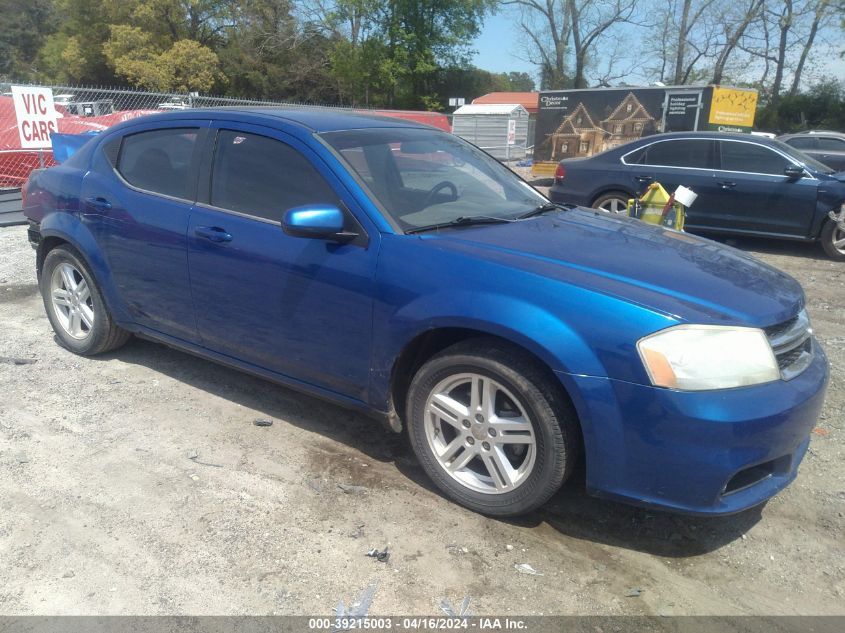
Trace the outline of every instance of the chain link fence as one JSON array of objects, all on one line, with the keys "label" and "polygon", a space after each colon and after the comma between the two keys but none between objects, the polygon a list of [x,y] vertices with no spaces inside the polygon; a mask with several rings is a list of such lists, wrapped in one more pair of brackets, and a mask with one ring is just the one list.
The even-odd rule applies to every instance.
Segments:
[{"label": "chain link fence", "polygon": [[[310,108],[347,109],[342,107],[299,102],[243,99],[202,95],[198,93],[180,94],[94,87],[59,85],[36,85],[52,89],[56,109],[60,115],[58,129],[60,133],[77,134],[92,131],[99,131],[126,120],[159,111],[185,110],[195,108],[251,105],[256,106],[276,106],[288,108]],[[37,86],[18,82],[0,82],[0,191],[20,188],[34,168],[56,165],[51,150],[21,149],[11,91],[12,86]]]}]

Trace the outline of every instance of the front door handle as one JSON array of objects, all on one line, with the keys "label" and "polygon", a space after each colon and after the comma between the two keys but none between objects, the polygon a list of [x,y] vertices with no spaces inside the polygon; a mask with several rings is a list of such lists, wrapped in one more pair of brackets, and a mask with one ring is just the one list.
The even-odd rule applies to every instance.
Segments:
[{"label": "front door handle", "polygon": [[97,196],[93,196],[86,199],[86,203],[90,206],[98,210],[103,211],[107,211],[112,208],[112,204],[106,199],[102,197]]},{"label": "front door handle", "polygon": [[718,183],[723,190],[728,190],[733,188],[736,186],[736,182],[730,181],[722,181]]},{"label": "front door handle", "polygon": [[200,226],[195,228],[194,234],[198,236],[216,243],[227,242],[232,241],[232,235],[220,227],[212,227]]}]

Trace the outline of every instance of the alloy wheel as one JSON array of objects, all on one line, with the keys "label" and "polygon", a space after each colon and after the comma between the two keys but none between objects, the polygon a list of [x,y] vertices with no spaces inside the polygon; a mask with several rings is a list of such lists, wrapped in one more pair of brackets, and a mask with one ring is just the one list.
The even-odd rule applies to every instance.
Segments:
[{"label": "alloy wheel", "polygon": [[435,386],[426,402],[424,428],[427,441],[438,464],[452,478],[469,489],[486,494],[502,494],[516,489],[528,479],[535,464],[537,452],[537,440],[532,422],[515,396],[499,382],[478,373],[463,373],[447,377]]},{"label": "alloy wheel", "polygon": [[627,214],[627,201],[616,198],[611,198],[606,200],[598,206],[599,209],[616,214]]},{"label": "alloy wheel", "polygon": [[60,325],[68,335],[78,340],[83,340],[89,336],[94,326],[94,309],[92,296],[87,282],[80,272],[70,263],[64,262],[55,267],[51,277],[50,296],[56,317]]}]

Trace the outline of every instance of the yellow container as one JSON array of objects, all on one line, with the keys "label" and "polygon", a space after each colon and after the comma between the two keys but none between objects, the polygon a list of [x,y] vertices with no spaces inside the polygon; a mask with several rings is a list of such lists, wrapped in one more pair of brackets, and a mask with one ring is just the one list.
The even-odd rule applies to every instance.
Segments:
[{"label": "yellow container", "polygon": [[670,194],[657,182],[649,185],[648,189],[639,199],[639,205],[635,205],[635,199],[629,199],[627,205],[628,216],[637,218],[647,223],[683,231],[685,216],[685,207],[676,201],[663,219],[663,210],[670,198]]}]

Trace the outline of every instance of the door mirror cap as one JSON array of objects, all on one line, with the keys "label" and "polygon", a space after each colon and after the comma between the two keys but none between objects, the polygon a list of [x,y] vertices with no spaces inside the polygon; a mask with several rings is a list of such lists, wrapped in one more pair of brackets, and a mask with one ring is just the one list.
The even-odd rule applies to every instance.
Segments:
[{"label": "door mirror cap", "polygon": [[794,164],[790,164],[785,168],[784,173],[788,178],[788,179],[793,180],[801,178],[804,176],[805,172],[803,168],[799,166]]},{"label": "door mirror cap", "polygon": [[297,207],[289,209],[285,214],[282,224],[283,229],[286,234],[295,237],[341,241],[349,241],[357,237],[357,233],[346,233],[343,229],[345,221],[344,214],[338,207],[328,204],[317,204]]}]

